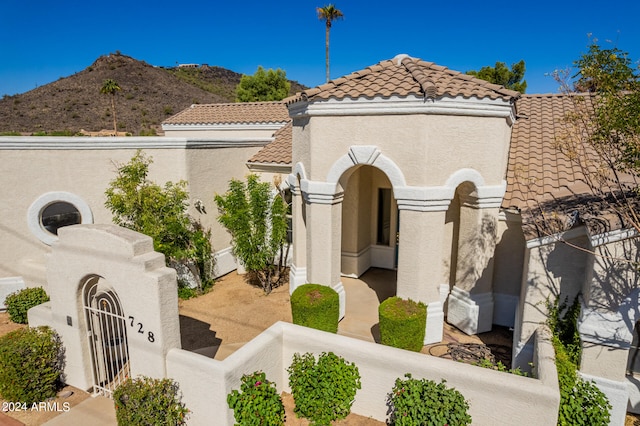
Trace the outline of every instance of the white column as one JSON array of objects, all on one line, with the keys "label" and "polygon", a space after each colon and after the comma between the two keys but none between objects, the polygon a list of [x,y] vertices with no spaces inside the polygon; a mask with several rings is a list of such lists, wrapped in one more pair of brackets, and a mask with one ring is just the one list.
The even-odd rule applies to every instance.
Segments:
[{"label": "white column", "polygon": [[397,297],[423,302],[427,305],[427,319],[424,344],[441,342],[443,336],[444,316],[441,294],[441,282],[443,263],[442,249],[445,218],[446,210],[449,200],[433,200],[422,201],[402,196],[402,192],[396,191],[401,197],[397,197],[400,214],[400,227],[397,284]]},{"label": "white column", "polygon": [[289,176],[289,183],[292,196],[292,216],[293,240],[292,261],[290,267],[290,275],[289,279],[290,285],[290,295],[299,286],[307,282],[306,253],[307,249],[306,244],[306,221],[305,214],[306,206],[300,190],[296,176]]},{"label": "white column", "polygon": [[340,277],[341,261],[342,203],[343,192],[336,192],[336,185],[320,182],[302,181],[302,189],[306,202],[306,218],[307,240],[306,260],[307,270],[307,282],[330,286],[337,292],[340,298],[340,319],[344,318],[346,305],[346,294]]},{"label": "white column", "polygon": [[484,208],[477,198],[473,196],[461,197],[460,216],[460,225],[456,271],[456,282],[449,296],[447,318],[448,322],[468,334],[476,334],[492,330],[494,302],[492,290],[494,255],[497,238],[497,229],[498,209],[491,204],[489,208]]}]

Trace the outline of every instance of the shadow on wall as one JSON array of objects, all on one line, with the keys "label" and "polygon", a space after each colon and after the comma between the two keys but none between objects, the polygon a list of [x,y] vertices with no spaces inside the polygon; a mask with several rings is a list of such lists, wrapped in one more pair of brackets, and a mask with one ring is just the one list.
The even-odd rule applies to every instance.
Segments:
[{"label": "shadow on wall", "polygon": [[532,255],[531,263],[535,259],[543,271],[535,271],[530,267],[528,282],[529,289],[526,295],[526,304],[539,313],[540,318],[548,318],[547,302],[563,301],[567,299],[570,304],[578,294],[584,291],[584,286],[587,276],[588,254],[588,240],[586,236],[571,240],[568,244],[560,241],[537,248],[536,255]]},{"label": "shadow on wall", "polygon": [[[490,215],[486,214],[481,218],[480,232],[474,234],[473,238],[463,241],[459,250],[460,253],[473,253],[473,256],[466,256],[462,258],[458,258],[458,266],[456,269],[456,283],[476,283],[480,281],[487,282],[491,282],[491,276],[493,269],[492,265],[497,241],[497,219]],[[489,291],[492,289],[483,289],[482,291]]]},{"label": "shadow on wall", "polygon": [[635,323],[639,318],[638,301],[638,292],[640,280],[638,269],[640,262],[640,242],[636,239],[629,239],[619,242],[597,247],[595,251],[594,262],[594,272],[590,290],[589,305],[594,308],[603,310],[620,311],[630,331],[634,329]]}]

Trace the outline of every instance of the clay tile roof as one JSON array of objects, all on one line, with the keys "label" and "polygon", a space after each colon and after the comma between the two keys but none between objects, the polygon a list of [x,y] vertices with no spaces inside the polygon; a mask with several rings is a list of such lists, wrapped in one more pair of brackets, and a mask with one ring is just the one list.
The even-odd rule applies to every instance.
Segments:
[{"label": "clay tile roof", "polygon": [[252,102],[247,103],[195,104],[164,121],[163,124],[182,125],[187,125],[200,124],[204,125],[211,124],[230,124],[283,123],[289,120],[288,110],[283,102]]},{"label": "clay tile roof", "polygon": [[292,164],[292,123],[288,122],[286,125],[274,133],[274,141],[266,145],[247,162],[251,163],[262,163],[285,164]]},{"label": "clay tile roof", "polygon": [[454,97],[458,96],[509,100],[519,97],[520,93],[438,65],[405,55],[399,55],[391,60],[386,60],[364,69],[295,95],[284,100],[287,105],[297,102],[309,100],[344,99],[349,99],[400,96],[419,96],[433,98],[448,96]]},{"label": "clay tile roof", "polygon": [[[557,139],[562,134],[564,127],[563,117],[574,107],[571,99],[565,95],[524,95],[517,102],[518,119],[513,126],[507,171],[507,190],[502,204],[503,208],[527,209],[531,204],[546,201],[558,196],[569,195],[576,191],[576,187],[584,178],[579,168],[557,148]],[[582,187],[579,192],[587,189]]]},{"label": "clay tile roof", "polygon": [[[624,227],[623,220],[611,210],[606,201],[596,196],[590,191],[580,168],[568,157],[560,151],[558,143],[569,129],[564,118],[576,108],[575,97],[583,99],[576,104],[592,109],[592,98],[584,95],[523,95],[517,102],[518,119],[513,127],[506,178],[507,188],[501,207],[521,212],[523,223],[523,229],[527,238],[534,238],[567,230],[571,216],[577,213],[593,235],[609,230]],[[579,153],[579,155],[590,155],[588,150]]]}]

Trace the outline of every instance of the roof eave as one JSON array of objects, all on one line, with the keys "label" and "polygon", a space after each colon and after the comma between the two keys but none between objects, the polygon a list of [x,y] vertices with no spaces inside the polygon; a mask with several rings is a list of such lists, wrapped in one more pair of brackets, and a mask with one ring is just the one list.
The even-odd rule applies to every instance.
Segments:
[{"label": "roof eave", "polygon": [[411,96],[407,97],[377,98],[339,99],[327,99],[294,103],[289,106],[289,114],[293,118],[316,116],[375,115],[400,115],[423,114],[452,115],[494,117],[506,118],[512,123],[515,119],[515,109],[513,103],[509,100],[502,99],[451,97],[441,97],[436,100],[426,99],[421,96]]}]

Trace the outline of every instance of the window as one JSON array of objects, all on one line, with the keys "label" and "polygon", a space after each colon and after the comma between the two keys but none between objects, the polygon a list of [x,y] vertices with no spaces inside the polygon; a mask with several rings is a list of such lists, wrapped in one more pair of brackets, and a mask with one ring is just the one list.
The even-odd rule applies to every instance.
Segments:
[{"label": "window", "polygon": [[390,242],[391,212],[391,198],[392,196],[391,189],[385,188],[378,188],[378,211],[377,234],[377,244],[389,246]]},{"label": "window", "polygon": [[33,202],[28,211],[27,217],[28,225],[33,234],[43,242],[49,245],[56,241],[59,228],[71,225],[93,223],[93,218],[91,210],[85,201],[76,195],[68,192],[50,192],[41,196]]},{"label": "window", "polygon": [[62,227],[81,223],[81,215],[78,209],[74,205],[67,202],[55,202],[43,208],[41,215],[40,214],[41,225],[49,232],[56,235],[58,234],[58,229]]}]

